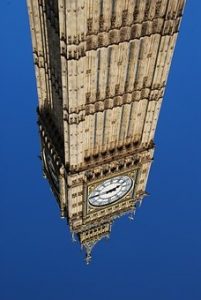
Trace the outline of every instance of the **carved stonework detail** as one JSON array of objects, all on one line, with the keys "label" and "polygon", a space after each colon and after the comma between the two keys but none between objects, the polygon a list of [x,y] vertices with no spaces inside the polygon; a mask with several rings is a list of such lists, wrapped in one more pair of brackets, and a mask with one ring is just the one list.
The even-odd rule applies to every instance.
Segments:
[{"label": "carved stonework detail", "polygon": [[[71,0],[62,5],[62,1],[44,1],[27,0],[29,12],[33,46],[33,52],[39,103],[38,111],[41,142],[41,158],[43,162],[43,171],[58,202],[60,209],[61,217],[67,219],[74,240],[76,236],[87,253],[86,258],[87,264],[91,259],[91,250],[98,240],[109,236],[112,222],[121,215],[129,213],[132,219],[138,205],[147,194],[146,185],[154,151],[154,137],[169,70],[181,20],[185,1],[175,0],[140,1],[122,1],[121,6],[115,1],[79,1]],[[111,201],[106,202],[101,206],[90,203],[89,195],[101,184],[105,199],[110,197]],[[113,196],[119,193],[122,183],[115,184],[124,176],[130,183],[129,190],[122,196]],[[107,187],[106,180],[113,180],[112,187]],[[96,201],[100,202],[101,196],[99,192]]]}]

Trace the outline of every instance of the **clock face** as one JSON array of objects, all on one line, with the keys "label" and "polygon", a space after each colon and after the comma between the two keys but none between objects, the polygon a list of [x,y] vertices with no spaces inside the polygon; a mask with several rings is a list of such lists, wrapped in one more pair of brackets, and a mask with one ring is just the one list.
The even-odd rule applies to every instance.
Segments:
[{"label": "clock face", "polygon": [[59,180],[57,174],[57,172],[54,166],[54,164],[50,155],[44,150],[43,151],[43,156],[45,167],[49,174],[53,185],[54,185],[55,190],[56,188],[57,194],[59,191]]},{"label": "clock face", "polygon": [[96,187],[89,195],[88,199],[90,204],[94,206],[102,206],[107,205],[119,200],[120,199],[126,195],[131,189],[133,185],[133,180],[128,176],[118,176],[107,180]]}]

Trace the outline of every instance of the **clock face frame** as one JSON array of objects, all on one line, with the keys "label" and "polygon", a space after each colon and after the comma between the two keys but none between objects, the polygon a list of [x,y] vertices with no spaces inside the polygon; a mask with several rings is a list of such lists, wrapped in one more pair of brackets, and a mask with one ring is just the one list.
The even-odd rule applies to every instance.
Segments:
[{"label": "clock face frame", "polygon": [[43,148],[42,155],[43,153],[43,157],[45,168],[46,169],[48,173],[54,188],[57,193],[59,194],[59,180],[57,174],[57,172],[53,162],[52,158],[48,152],[44,149]]},{"label": "clock face frame", "polygon": [[130,176],[126,175],[119,175],[114,177],[107,179],[99,184],[89,193],[88,197],[88,201],[91,206],[96,207],[100,207],[112,204],[118,201],[123,198],[131,191],[134,186],[134,181]]}]

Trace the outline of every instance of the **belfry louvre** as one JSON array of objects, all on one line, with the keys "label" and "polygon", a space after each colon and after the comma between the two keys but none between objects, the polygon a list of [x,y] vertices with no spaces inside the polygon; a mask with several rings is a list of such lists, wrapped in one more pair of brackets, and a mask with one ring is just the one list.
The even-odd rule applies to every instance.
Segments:
[{"label": "belfry louvre", "polygon": [[112,222],[124,213],[135,213],[136,208],[146,194],[146,185],[154,151],[154,136],[161,105],[184,7],[184,0],[50,0],[27,0],[30,20],[35,68],[39,102],[38,111],[38,118],[41,140],[41,152],[44,174],[47,178],[59,204],[62,217],[66,217],[73,235],[75,233],[87,252],[87,263],[91,258],[91,249],[98,240],[110,234]]}]

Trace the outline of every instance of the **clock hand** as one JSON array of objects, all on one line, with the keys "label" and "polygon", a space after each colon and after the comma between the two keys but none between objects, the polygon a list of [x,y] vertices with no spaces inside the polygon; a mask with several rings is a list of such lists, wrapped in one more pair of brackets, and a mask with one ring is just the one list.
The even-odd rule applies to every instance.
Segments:
[{"label": "clock hand", "polygon": [[121,186],[119,185],[114,188],[110,190],[105,192],[104,194],[107,194],[114,191]]},{"label": "clock hand", "polygon": [[90,199],[104,195],[114,191],[122,185],[119,185],[114,188],[107,191],[103,193],[97,194],[99,195],[95,195],[91,197],[90,198]]}]

